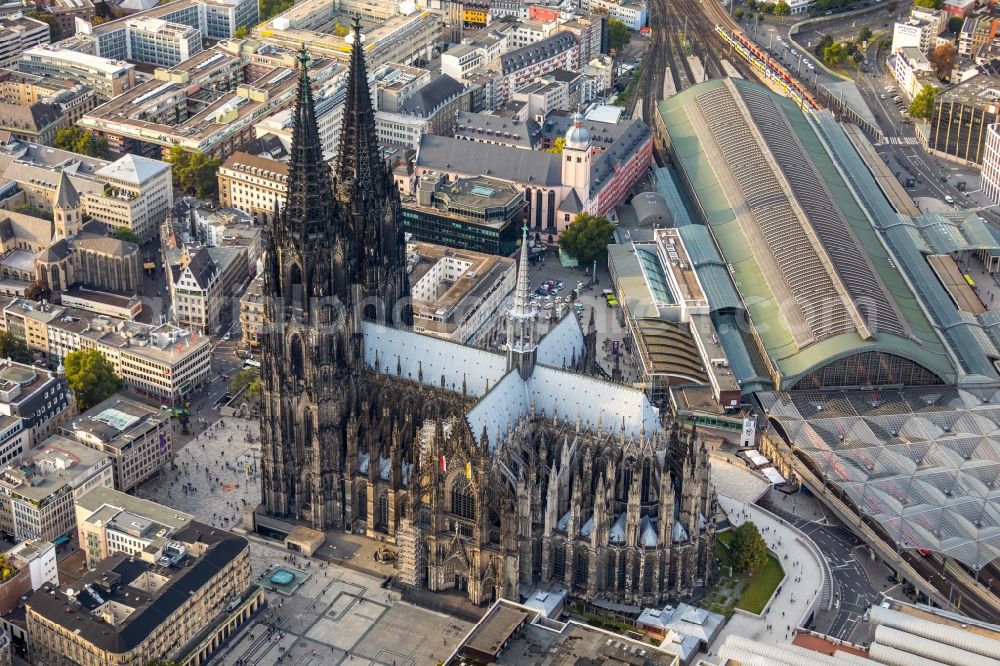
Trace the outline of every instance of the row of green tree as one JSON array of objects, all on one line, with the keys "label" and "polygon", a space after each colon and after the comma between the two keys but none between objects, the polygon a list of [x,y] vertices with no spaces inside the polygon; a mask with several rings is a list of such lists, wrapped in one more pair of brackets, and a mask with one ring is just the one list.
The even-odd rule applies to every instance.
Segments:
[{"label": "row of green tree", "polygon": [[[67,354],[63,361],[67,382],[70,388],[74,392],[80,411],[88,409],[123,389],[123,381],[115,372],[113,366],[102,353],[95,349],[73,351]],[[0,357],[23,363],[30,363],[32,359],[31,352],[24,341],[6,330],[0,333]]]},{"label": "row of green tree", "polygon": [[188,193],[202,199],[213,199],[217,196],[218,190],[217,172],[222,163],[220,159],[201,152],[189,152],[178,146],[174,146],[170,149],[167,160],[172,166],[172,175],[175,186]]},{"label": "row of green tree", "polygon": [[110,155],[106,139],[94,135],[75,126],[71,126],[57,130],[54,137],[53,145],[57,148],[96,158],[108,159]]}]

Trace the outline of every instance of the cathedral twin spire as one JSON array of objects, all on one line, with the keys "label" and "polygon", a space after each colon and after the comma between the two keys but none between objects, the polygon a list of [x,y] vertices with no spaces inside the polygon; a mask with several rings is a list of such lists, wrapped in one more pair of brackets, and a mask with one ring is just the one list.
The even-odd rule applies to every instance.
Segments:
[{"label": "cathedral twin spire", "polygon": [[[308,69],[309,57],[303,45],[298,56],[300,70],[291,149],[287,199],[283,210],[276,212],[271,245],[271,293],[279,296],[301,280],[289,272],[293,267],[304,277],[303,292],[315,295],[329,293],[345,296],[353,284],[361,287],[357,302],[378,301],[373,311],[367,306],[363,317],[407,325],[412,323],[402,230],[400,198],[379,150],[360,21],[358,17],[347,40],[352,46],[338,156],[332,170],[323,157]],[[329,278],[334,283],[331,291],[319,284]]]},{"label": "cathedral twin spire", "polygon": [[295,107],[289,172],[288,191],[284,212],[284,232],[291,234],[304,250],[310,237],[325,236],[331,231],[335,208],[329,169],[323,158],[323,150],[319,135],[308,71],[309,57],[303,45],[298,56],[300,71],[297,102]]}]

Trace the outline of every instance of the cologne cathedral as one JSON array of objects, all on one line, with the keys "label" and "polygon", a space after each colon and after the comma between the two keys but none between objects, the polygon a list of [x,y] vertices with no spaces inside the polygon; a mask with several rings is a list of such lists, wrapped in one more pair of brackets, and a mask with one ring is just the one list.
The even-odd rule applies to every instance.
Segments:
[{"label": "cologne cathedral", "polygon": [[[516,599],[541,585],[558,582],[577,598],[638,606],[683,598],[713,578],[716,504],[705,446],[659,413],[641,390],[589,374],[596,366],[596,335],[592,317],[586,334],[573,314],[565,316],[539,338],[536,311],[529,300],[527,243],[522,243],[515,294],[506,318],[506,353],[483,350],[412,332],[399,194],[378,147],[363,48],[353,48],[339,153],[333,168],[323,162],[305,56],[302,52],[287,200],[270,229],[264,281],[267,323],[262,340],[262,514],[318,530],[348,530],[395,544],[400,582],[439,591],[458,590],[480,605],[501,596]],[[362,44],[360,25],[355,23],[353,45]]]}]

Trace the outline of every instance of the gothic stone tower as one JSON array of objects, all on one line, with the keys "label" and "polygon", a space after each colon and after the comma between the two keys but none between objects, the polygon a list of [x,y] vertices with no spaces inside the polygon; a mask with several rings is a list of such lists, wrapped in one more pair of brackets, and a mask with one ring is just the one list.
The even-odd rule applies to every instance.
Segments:
[{"label": "gothic stone tower", "polygon": [[399,326],[411,323],[405,267],[405,249],[399,223],[400,203],[390,172],[379,155],[359,24],[355,24],[347,103],[334,184],[328,166],[323,160],[304,50],[299,57],[301,67],[290,161],[289,189],[285,209],[276,211],[270,235],[264,281],[266,326],[262,339],[262,440],[263,504],[268,514],[307,521],[318,530],[343,523],[344,511],[345,426],[353,395],[346,388],[363,369],[360,318],[378,318]]}]

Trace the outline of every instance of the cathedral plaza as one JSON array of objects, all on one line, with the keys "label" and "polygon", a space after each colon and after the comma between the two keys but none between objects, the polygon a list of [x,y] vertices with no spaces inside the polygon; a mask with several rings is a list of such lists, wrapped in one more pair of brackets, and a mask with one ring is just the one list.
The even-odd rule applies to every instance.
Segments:
[{"label": "cathedral plaza", "polygon": [[[268,609],[230,641],[213,663],[229,666],[236,664],[269,666],[281,657],[300,666],[386,664],[401,666],[435,663],[449,654],[452,648],[470,627],[472,623],[402,601],[399,590],[381,588],[384,578],[396,572],[391,565],[374,561],[380,542],[364,537],[331,532],[314,558],[293,555],[278,542],[271,542],[241,529],[243,499],[252,508],[260,502],[259,467],[256,476],[244,467],[259,462],[258,420],[226,417],[210,425],[176,453],[177,470],[164,469],[159,480],[145,485],[137,494],[191,514],[206,524],[225,527],[248,536],[253,580],[270,588],[270,576],[280,567],[305,577],[290,595],[267,589]],[[192,483],[197,491],[184,493],[183,484]],[[272,623],[278,631],[267,634]],[[206,466],[213,480],[207,481]]]}]

